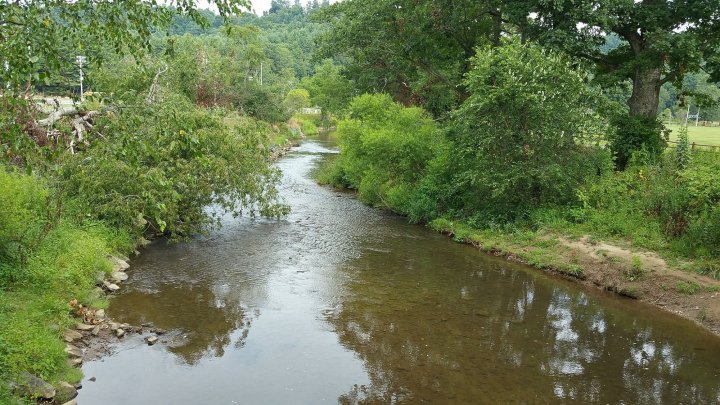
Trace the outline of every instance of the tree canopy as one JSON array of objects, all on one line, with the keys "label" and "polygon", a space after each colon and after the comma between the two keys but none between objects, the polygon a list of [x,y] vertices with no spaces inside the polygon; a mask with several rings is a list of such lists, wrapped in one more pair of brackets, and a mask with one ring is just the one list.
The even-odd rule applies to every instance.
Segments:
[{"label": "tree canopy", "polygon": [[[156,27],[167,25],[175,14],[186,15],[201,24],[206,24],[194,0],[174,0],[161,3],[155,0],[123,2],[107,0],[31,0],[0,3],[0,62],[4,68],[0,70],[0,82],[7,84],[27,83],[48,78],[50,73],[75,62],[75,56],[99,46],[112,48],[118,51],[126,50],[136,53],[148,48],[151,35]],[[238,13],[249,7],[249,0],[211,0],[223,17]],[[89,57],[100,58],[103,52],[91,52]],[[75,51],[68,55],[60,44]]]}]

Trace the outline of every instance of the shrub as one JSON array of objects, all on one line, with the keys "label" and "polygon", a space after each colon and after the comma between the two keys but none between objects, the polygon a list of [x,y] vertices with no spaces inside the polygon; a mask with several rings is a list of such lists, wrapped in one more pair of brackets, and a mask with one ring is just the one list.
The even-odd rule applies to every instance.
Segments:
[{"label": "shrub", "polygon": [[460,108],[454,112],[449,135],[453,143],[453,180],[456,196],[455,205],[483,217],[479,222],[505,221],[523,217],[539,206],[564,205],[576,199],[575,189],[588,179],[608,170],[608,156],[597,146],[607,126],[594,111],[596,96],[586,85],[584,76],[573,68],[571,61],[559,54],[544,51],[537,46],[513,43],[497,48],[480,48],[465,82],[470,94]]},{"label": "shrub", "polygon": [[635,153],[640,153],[650,163],[658,160],[667,146],[667,141],[669,137],[669,131],[665,129],[661,122],[656,118],[648,118],[631,116],[626,114],[619,114],[614,117],[613,122],[615,129],[610,139],[610,147],[613,153],[616,167],[621,170],[626,168]]},{"label": "shrub", "polygon": [[87,153],[70,157],[60,171],[60,185],[68,200],[75,202],[74,211],[80,217],[92,212],[95,218],[115,227],[140,232],[146,220],[150,231],[161,232],[169,231],[186,235],[200,231],[212,222],[205,207],[212,206],[239,213],[243,211],[271,216],[282,214],[286,208],[277,204],[274,185],[279,173],[269,167],[268,148],[257,148],[267,143],[269,127],[253,120],[242,120],[230,130],[216,115],[179,100],[165,102],[155,110],[149,108],[121,115],[120,119],[110,119],[101,124],[104,132],[114,134],[112,138],[96,142]]},{"label": "shrub", "polygon": [[386,95],[362,95],[353,100],[349,108],[349,117],[339,123],[337,134],[342,152],[338,162],[342,170],[334,169],[339,176],[337,180],[358,189],[361,198],[371,204],[383,206],[403,214],[413,214],[413,218],[419,219],[421,210],[416,206],[421,199],[420,185],[429,165],[438,155],[443,146],[444,140],[436,125],[424,110],[415,107],[407,108],[395,103]]}]

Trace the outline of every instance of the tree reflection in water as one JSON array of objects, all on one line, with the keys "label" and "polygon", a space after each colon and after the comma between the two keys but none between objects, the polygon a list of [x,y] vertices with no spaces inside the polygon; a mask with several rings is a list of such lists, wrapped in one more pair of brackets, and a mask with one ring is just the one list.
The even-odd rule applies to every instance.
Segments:
[{"label": "tree reflection in water", "polygon": [[603,300],[602,306],[597,303],[595,292],[583,292],[540,274],[488,257],[459,249],[445,251],[419,240],[406,241],[396,238],[383,244],[394,248],[391,254],[365,249],[363,255],[346,266],[347,282],[343,305],[329,320],[335,327],[342,344],[355,352],[365,363],[372,384],[353,387],[338,399],[343,403],[412,403],[416,402],[499,403],[519,402],[634,403],[714,403],[720,395],[716,360],[720,359],[720,346],[715,339],[688,322],[641,308],[629,312],[621,300]]}]

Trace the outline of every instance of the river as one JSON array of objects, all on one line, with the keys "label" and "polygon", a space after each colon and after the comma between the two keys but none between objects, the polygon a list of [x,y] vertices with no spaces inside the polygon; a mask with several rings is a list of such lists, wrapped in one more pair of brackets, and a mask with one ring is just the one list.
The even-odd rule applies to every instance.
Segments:
[{"label": "river", "polygon": [[137,325],[147,323],[171,331],[152,347],[145,344],[139,335],[131,335],[114,345],[114,354],[83,365],[85,376],[78,404],[307,404],[330,403],[573,403],[680,404],[720,402],[720,340],[690,322],[627,299],[585,288],[529,268],[492,257],[393,215],[365,206],[350,195],[316,185],[308,174],[320,158],[333,150],[322,141],[307,141],[276,163],[283,173],[281,193],[293,212],[281,220],[226,217],[220,230],[187,243],[172,244],[156,241],[131,263],[129,279],[107,309],[113,319]]}]

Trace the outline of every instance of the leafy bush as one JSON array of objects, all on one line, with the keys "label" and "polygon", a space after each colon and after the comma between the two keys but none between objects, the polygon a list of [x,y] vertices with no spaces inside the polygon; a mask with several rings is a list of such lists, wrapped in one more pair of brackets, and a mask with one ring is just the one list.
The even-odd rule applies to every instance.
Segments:
[{"label": "leafy bush", "polygon": [[667,142],[669,135],[669,131],[665,130],[661,122],[656,118],[647,118],[632,116],[625,114],[618,114],[613,120],[615,130],[610,138],[610,146],[615,160],[615,164],[618,169],[625,169],[635,153],[639,152],[650,162],[657,161],[667,146]]},{"label": "leafy bush", "polygon": [[276,203],[276,192],[274,185],[279,173],[269,167],[268,148],[257,148],[267,142],[269,127],[252,120],[245,120],[231,130],[217,116],[178,99],[165,102],[157,108],[147,108],[122,114],[120,118],[105,120],[100,130],[114,136],[96,142],[86,154],[71,156],[61,169],[61,187],[68,199],[75,202],[74,212],[79,215],[90,214],[111,226],[138,232],[147,220],[151,232],[171,231],[181,234],[196,233],[212,222],[204,208],[212,206],[235,212],[243,211],[277,217],[286,209]]},{"label": "leafy bush", "polygon": [[444,140],[436,125],[421,108],[406,108],[394,102],[386,95],[362,95],[352,101],[349,108],[349,117],[339,123],[337,134],[343,154],[339,158],[333,170],[336,175],[334,183],[357,188],[362,199],[371,204],[383,206],[404,214],[412,214],[413,219],[419,216],[413,206],[419,197],[419,185],[429,165],[441,150]]},{"label": "leafy bush", "polygon": [[678,167],[677,156],[668,153],[660,162],[652,164],[638,164],[631,162],[626,171],[609,173],[598,181],[589,182],[580,188],[578,193],[583,205],[574,211],[574,219],[580,223],[585,231],[603,237],[620,237],[629,239],[636,245],[657,250],[671,249],[680,255],[701,258],[720,258],[720,186],[716,174],[720,169],[720,154],[703,151],[694,151],[684,170]]},{"label": "leafy bush", "polygon": [[608,125],[596,115],[594,108],[599,99],[585,84],[585,77],[573,68],[573,63],[563,55],[544,51],[537,46],[511,43],[503,47],[478,49],[477,56],[472,59],[474,66],[464,81],[471,95],[453,115],[449,136],[453,143],[453,181],[455,185],[456,205],[480,218],[476,222],[506,221],[524,217],[537,207],[567,204],[576,200],[575,189],[586,181],[609,169],[608,155],[597,146]]}]

